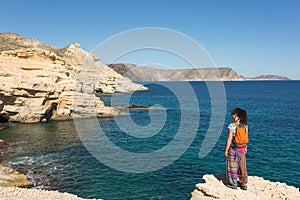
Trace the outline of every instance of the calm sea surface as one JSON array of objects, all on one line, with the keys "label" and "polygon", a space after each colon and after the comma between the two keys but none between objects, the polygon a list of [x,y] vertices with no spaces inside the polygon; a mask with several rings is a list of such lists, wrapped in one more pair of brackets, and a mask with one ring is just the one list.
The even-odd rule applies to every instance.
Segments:
[{"label": "calm sea surface", "polygon": [[[225,159],[223,155],[227,133],[227,124],[231,121],[229,112],[227,112],[223,130],[215,146],[205,158],[199,158],[199,151],[206,134],[210,122],[211,100],[205,82],[189,82],[195,93],[199,104],[189,103],[181,104],[177,97],[186,94],[182,101],[187,102],[195,97],[190,97],[188,92],[182,91],[178,95],[159,83],[152,83],[146,84],[150,91],[139,92],[129,95],[119,94],[111,96],[99,96],[107,104],[122,104],[124,99],[130,97],[129,103],[146,106],[160,106],[165,108],[149,111],[134,110],[130,112],[130,116],[122,117],[116,120],[112,118],[98,119],[99,124],[109,140],[115,145],[128,152],[145,153],[157,151],[170,143],[176,135],[181,126],[187,126],[185,130],[191,132],[188,128],[196,124],[195,137],[180,158],[169,165],[155,171],[144,173],[128,173],[111,168],[97,160],[85,147],[81,141],[73,121],[63,121],[32,124],[24,124],[12,123],[10,128],[0,132],[0,138],[8,142],[1,146],[1,161],[25,172],[35,183],[35,188],[57,189],[64,192],[69,192],[85,198],[120,199],[189,199],[196,183],[201,182],[203,174],[217,174],[225,172]],[[227,111],[240,106],[248,111],[250,140],[247,158],[248,175],[261,176],[268,180],[284,182],[299,188],[300,182],[300,81],[244,81],[242,82],[225,82]],[[150,137],[137,138],[127,133],[138,132],[135,126],[129,126],[128,119],[132,119],[136,126],[146,127],[153,121],[164,122],[158,132],[153,126],[154,135]],[[86,127],[86,134],[95,129],[91,118],[77,121],[80,126]],[[167,83],[173,87],[181,89],[182,82]],[[193,108],[200,108],[200,118],[193,114]],[[183,115],[183,110],[190,112],[190,116]],[[103,149],[107,156],[111,154]],[[187,120],[185,124],[180,123]]]}]

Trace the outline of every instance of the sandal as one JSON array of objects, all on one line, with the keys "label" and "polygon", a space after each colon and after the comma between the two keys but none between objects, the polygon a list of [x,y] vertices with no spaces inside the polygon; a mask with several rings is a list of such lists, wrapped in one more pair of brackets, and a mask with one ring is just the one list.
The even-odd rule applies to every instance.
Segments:
[{"label": "sandal", "polygon": [[247,190],[247,185],[246,184],[242,184],[239,182],[238,181],[238,186],[243,190]]},{"label": "sandal", "polygon": [[237,189],[237,187],[238,186],[229,184],[227,185],[226,186],[232,189]]}]

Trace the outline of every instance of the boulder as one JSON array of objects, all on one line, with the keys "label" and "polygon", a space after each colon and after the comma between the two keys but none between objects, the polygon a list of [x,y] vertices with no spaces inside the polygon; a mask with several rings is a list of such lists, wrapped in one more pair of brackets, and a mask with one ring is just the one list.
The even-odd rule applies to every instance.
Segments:
[{"label": "boulder", "polygon": [[0,164],[0,187],[19,187],[28,188],[33,186],[33,183],[30,182],[25,175],[13,169],[6,166]]}]

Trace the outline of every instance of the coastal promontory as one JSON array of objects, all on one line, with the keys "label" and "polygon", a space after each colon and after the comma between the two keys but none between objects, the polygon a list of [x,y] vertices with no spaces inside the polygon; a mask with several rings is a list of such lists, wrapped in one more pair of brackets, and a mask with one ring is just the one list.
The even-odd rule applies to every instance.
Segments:
[{"label": "coastal promontory", "polygon": [[137,82],[148,81],[222,81],[231,80],[229,81],[235,80],[240,81],[245,79],[231,68],[227,67],[213,68],[204,68],[182,69],[159,69],[151,67],[143,66],[139,66],[132,64],[125,64],[119,63],[121,64],[113,64],[107,65],[120,74],[131,79],[132,80]]},{"label": "coastal promontory", "polygon": [[63,48],[57,48],[43,43],[35,39],[28,39],[16,34],[10,33],[0,33],[0,113],[2,122],[8,121],[21,122],[39,122],[43,116],[47,118],[47,112],[51,114],[51,119],[58,120],[63,120],[93,116],[102,117],[118,115],[121,114],[117,109],[105,106],[103,102],[95,94],[100,93],[130,92],[140,90],[147,90],[144,86],[133,83],[130,79],[119,74],[101,62],[99,57],[81,49],[79,44],[75,43]]}]

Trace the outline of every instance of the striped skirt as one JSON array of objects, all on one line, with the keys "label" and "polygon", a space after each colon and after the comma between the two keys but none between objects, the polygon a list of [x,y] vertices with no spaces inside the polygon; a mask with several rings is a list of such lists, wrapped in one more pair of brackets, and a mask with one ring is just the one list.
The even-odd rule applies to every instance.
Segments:
[{"label": "striped skirt", "polygon": [[[228,153],[226,171],[226,175],[229,182],[233,185],[237,185],[237,183],[238,179],[241,184],[246,184],[247,182],[247,177],[246,158],[246,152],[244,151],[239,151],[235,150],[232,148],[230,148]],[[236,153],[237,151],[237,155]]]}]

